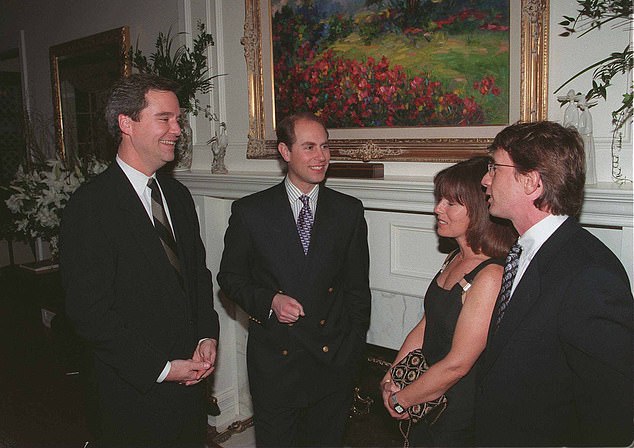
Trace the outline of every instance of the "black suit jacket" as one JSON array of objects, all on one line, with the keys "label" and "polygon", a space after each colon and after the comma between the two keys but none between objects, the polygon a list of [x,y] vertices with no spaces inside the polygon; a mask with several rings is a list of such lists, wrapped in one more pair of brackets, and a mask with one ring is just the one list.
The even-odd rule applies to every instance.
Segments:
[{"label": "black suit jacket", "polygon": [[[369,263],[366,226],[361,201],[325,187],[320,187],[309,251],[304,255],[283,181],[274,187],[239,200],[233,203],[218,280],[224,293],[242,307],[249,316],[248,366],[252,398],[289,404],[324,395],[336,389],[350,387],[354,370],[362,352],[369,323],[371,302],[368,279]],[[306,316],[292,325],[279,323],[274,313],[269,317],[273,297],[279,291],[296,299],[303,305]]]},{"label": "black suit jacket", "polygon": [[480,372],[475,411],[477,444],[481,446],[526,446],[599,445],[619,446],[628,445],[632,442],[633,376],[633,300],[628,278],[621,264],[611,251],[570,217],[556,231],[537,252],[517,286],[496,334],[490,333]]},{"label": "black suit jacket", "polygon": [[61,272],[66,294],[66,311],[78,334],[88,342],[93,354],[104,439],[145,440],[149,437],[168,443],[192,418],[203,419],[202,402],[203,383],[193,388],[166,382],[158,384],[156,380],[168,361],[175,359],[190,359],[200,338],[218,338],[219,330],[218,318],[213,306],[211,275],[205,264],[205,252],[191,195],[183,185],[168,176],[156,175],[169,207],[176,238],[184,283],[181,287],[150,219],[134,189],[117,163],[113,162],[106,171],[77,190],[65,208],[61,231]]}]

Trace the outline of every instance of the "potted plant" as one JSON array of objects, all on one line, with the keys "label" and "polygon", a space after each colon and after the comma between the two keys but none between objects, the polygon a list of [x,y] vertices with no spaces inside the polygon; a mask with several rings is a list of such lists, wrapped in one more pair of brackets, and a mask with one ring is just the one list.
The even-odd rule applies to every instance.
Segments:
[{"label": "potted plant", "polygon": [[83,183],[89,180],[107,168],[107,163],[97,160],[93,155],[81,158],[62,158],[53,149],[54,140],[50,123],[40,112],[29,113],[24,111],[24,131],[27,156],[18,168],[13,178],[8,185],[0,187],[0,196],[3,202],[2,214],[5,219],[1,229],[3,234],[9,238],[29,243],[37,262],[42,260],[42,244],[48,243],[53,260],[57,257],[59,228],[64,208],[73,192]]},{"label": "potted plant", "polygon": [[91,156],[83,160],[76,160],[72,168],[63,160],[58,157],[41,162],[32,163],[30,168],[19,167],[17,172],[7,189],[8,197],[5,201],[7,207],[13,218],[11,233],[19,239],[34,245],[36,240],[49,242],[51,257],[56,258],[58,250],[58,241],[59,231],[63,210],[73,192],[84,182],[105,170],[107,164]]},{"label": "potted plant", "polygon": [[207,63],[207,48],[215,44],[212,35],[206,31],[204,23],[197,22],[198,35],[193,39],[193,49],[189,48],[185,45],[176,46],[175,42],[176,35],[185,33],[172,34],[171,27],[166,34],[159,32],[155,45],[155,51],[146,57],[138,46],[138,38],[136,45],[130,49],[130,59],[133,67],[142,73],[151,73],[177,82],[181,86],[177,95],[182,110],[181,119],[182,134],[176,149],[177,164],[175,169],[187,169],[191,168],[192,152],[192,134],[187,115],[191,113],[195,116],[202,112],[210,121],[218,121],[217,116],[211,112],[210,106],[202,107],[195,97],[196,93],[205,94],[209,93],[213,87],[213,79],[220,75],[210,75]]},{"label": "potted plant", "polygon": [[[598,30],[603,26],[624,27],[627,31],[631,31],[634,20],[632,0],[577,0],[579,7],[576,17],[564,16],[559,25],[564,26],[564,31],[559,36],[567,37],[581,31],[576,37],[581,37],[594,30]],[[593,69],[592,86],[584,96],[587,104],[591,107],[592,100],[601,98],[606,99],[608,90],[614,77],[619,74],[626,74],[633,70],[633,51],[630,42],[623,51],[612,52],[606,57],[590,65],[574,75],[561,85],[554,93],[558,92],[569,83],[583,74]],[[619,108],[612,112],[612,119],[613,129],[611,150],[612,154],[612,177],[616,183],[632,182],[622,174],[619,159],[619,153],[621,149],[623,129],[626,123],[631,122],[633,114],[633,85],[630,81]],[[574,95],[568,95],[559,101],[566,105]]]}]

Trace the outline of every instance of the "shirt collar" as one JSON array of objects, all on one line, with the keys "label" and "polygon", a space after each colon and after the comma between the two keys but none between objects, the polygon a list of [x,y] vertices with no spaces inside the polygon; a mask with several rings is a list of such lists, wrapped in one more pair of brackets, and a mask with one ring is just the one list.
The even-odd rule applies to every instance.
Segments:
[{"label": "shirt collar", "polygon": [[[305,194],[289,180],[288,175],[284,181],[287,194],[290,202],[294,202],[298,200],[300,196]],[[312,203],[317,200],[319,188],[318,183],[307,195]]]},{"label": "shirt collar", "polygon": [[[131,183],[133,187],[139,196],[141,196],[147,186],[148,181],[150,177],[132,167],[125,162],[117,154],[116,161],[124,173]],[[154,173],[151,177],[156,179],[155,175]]]},{"label": "shirt collar", "polygon": [[518,241],[522,248],[522,256],[536,253],[544,243],[559,227],[569,217],[566,215],[549,215],[528,229],[523,235],[519,237]]}]

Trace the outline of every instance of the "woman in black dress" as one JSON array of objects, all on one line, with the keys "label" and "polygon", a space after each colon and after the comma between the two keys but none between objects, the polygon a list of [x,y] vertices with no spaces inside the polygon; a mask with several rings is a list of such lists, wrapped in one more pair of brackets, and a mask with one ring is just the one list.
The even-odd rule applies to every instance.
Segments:
[{"label": "woman in black dress", "polygon": [[[505,221],[498,221],[489,216],[485,194],[480,183],[487,170],[489,158],[477,157],[441,170],[434,179],[436,204],[434,211],[437,218],[437,232],[440,237],[453,239],[459,247],[449,254],[440,270],[430,284],[424,299],[425,312],[422,319],[409,333],[395,359],[394,365],[413,350],[421,347],[430,367],[428,371],[402,390],[394,384],[389,370],[381,381],[384,404],[391,416],[402,421],[401,426],[407,428],[410,446],[473,446],[473,413],[475,390],[475,365],[485,346],[491,317],[501,283],[505,257],[517,236],[511,224]],[[444,393],[449,405],[432,426],[426,422],[410,423],[408,411],[398,414],[394,408],[396,402],[405,409],[413,405],[437,399]]]}]

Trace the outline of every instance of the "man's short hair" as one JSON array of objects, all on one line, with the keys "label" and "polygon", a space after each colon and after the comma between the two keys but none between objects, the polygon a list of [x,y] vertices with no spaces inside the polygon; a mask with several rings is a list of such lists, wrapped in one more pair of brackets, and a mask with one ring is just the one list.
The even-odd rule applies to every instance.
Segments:
[{"label": "man's short hair", "polygon": [[133,121],[138,121],[140,113],[147,106],[146,95],[150,90],[163,91],[168,91],[176,94],[180,86],[174,81],[151,74],[141,73],[143,74],[134,74],[127,77],[123,77],[115,83],[111,90],[105,109],[105,116],[109,132],[114,138],[117,145],[121,140],[121,132],[118,121],[118,116],[121,114],[131,117]]},{"label": "man's short hair", "polygon": [[312,121],[321,124],[328,135],[328,132],[324,123],[321,119],[311,112],[299,112],[286,117],[280,121],[276,129],[277,141],[277,145],[284,143],[291,151],[292,145],[296,142],[295,129],[295,125],[298,121],[303,120]]},{"label": "man's short hair", "polygon": [[532,171],[536,171],[540,174],[543,185],[543,193],[534,201],[534,205],[541,210],[545,210],[555,215],[563,215],[576,216],[580,213],[583,201],[585,178],[585,156],[583,140],[577,130],[571,127],[567,128],[557,123],[549,121],[517,123],[502,130],[495,138],[490,148],[491,153],[498,149],[506,151],[512,160],[516,171],[523,174]]}]

